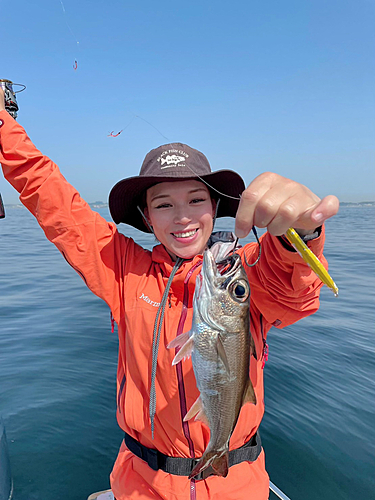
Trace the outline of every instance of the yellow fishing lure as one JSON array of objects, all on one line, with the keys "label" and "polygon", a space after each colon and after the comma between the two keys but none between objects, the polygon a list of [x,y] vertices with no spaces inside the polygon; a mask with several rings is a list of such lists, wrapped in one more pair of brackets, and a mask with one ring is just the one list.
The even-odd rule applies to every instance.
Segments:
[{"label": "yellow fishing lure", "polygon": [[326,269],[317,257],[308,247],[303,241],[298,234],[293,228],[289,228],[286,233],[287,238],[302,258],[316,274],[320,278],[322,282],[330,288],[333,292],[335,296],[338,296],[338,288]]}]

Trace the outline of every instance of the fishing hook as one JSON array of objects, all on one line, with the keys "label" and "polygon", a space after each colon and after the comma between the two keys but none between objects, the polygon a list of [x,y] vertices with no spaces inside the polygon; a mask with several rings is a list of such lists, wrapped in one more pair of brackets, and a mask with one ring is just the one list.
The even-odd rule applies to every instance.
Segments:
[{"label": "fishing hook", "polygon": [[[261,256],[261,245],[255,226],[253,226],[252,229],[252,231],[255,237],[259,247],[259,250],[258,255],[254,263],[250,264],[248,262],[246,257],[246,253],[244,251],[244,258],[245,262],[248,267],[252,267],[256,265],[258,262]],[[235,242],[232,252],[232,253],[236,253],[235,250],[237,246],[239,239],[237,236]]]}]

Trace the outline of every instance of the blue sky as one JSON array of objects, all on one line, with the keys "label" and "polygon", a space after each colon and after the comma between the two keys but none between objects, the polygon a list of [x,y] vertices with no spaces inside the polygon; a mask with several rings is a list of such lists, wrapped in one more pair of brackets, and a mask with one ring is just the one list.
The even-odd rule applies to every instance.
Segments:
[{"label": "blue sky", "polygon": [[[335,194],[343,201],[375,200],[375,5],[372,0],[224,1],[191,0],[187,2],[136,0],[131,1],[63,0],[20,0],[14,5],[0,0],[2,49],[0,59],[1,77],[27,85],[26,91],[18,95],[20,110],[18,119],[38,148],[57,163],[65,176],[87,201],[106,200],[110,189],[119,179],[137,174],[145,154],[151,149],[167,142],[184,142],[204,152],[214,169],[229,168],[238,171],[248,183],[262,171],[273,171],[303,183],[319,195]],[[5,203],[16,203],[19,197],[1,178],[0,187]],[[106,136],[125,128],[117,139]],[[72,70],[75,59],[79,62],[77,71]]]}]

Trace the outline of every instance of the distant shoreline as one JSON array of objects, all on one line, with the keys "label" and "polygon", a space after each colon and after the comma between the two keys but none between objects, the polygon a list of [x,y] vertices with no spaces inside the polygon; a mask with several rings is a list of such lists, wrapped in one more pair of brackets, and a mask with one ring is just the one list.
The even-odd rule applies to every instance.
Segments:
[{"label": "distant shoreline", "polygon": [[[375,201],[363,201],[361,202],[340,202],[340,207],[363,207],[365,206],[370,207],[374,207],[375,205]],[[94,201],[96,202],[87,203],[89,204],[91,208],[106,208],[108,207],[108,203],[99,201]],[[14,208],[25,208],[22,204],[18,203],[20,204],[4,204],[5,208],[13,209]]]}]

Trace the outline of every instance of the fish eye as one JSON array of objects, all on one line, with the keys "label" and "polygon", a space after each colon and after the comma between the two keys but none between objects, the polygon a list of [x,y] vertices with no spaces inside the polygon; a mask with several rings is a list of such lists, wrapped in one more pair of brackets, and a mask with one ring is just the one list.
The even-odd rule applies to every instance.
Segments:
[{"label": "fish eye", "polygon": [[246,291],[244,286],[240,284],[239,284],[235,287],[234,291],[237,297],[242,297],[244,296]]},{"label": "fish eye", "polygon": [[246,291],[245,287],[242,285],[236,285],[236,289],[235,287],[234,292],[239,299],[240,299],[245,295]]},{"label": "fish eye", "polygon": [[249,294],[249,288],[246,282],[242,281],[236,281],[232,286],[232,291],[234,298],[242,302],[243,301],[247,299]]}]

